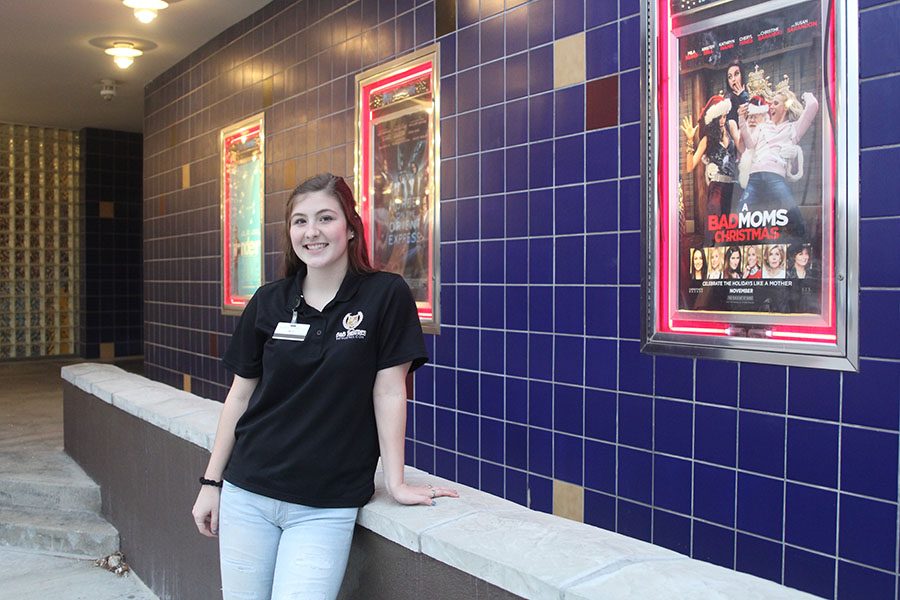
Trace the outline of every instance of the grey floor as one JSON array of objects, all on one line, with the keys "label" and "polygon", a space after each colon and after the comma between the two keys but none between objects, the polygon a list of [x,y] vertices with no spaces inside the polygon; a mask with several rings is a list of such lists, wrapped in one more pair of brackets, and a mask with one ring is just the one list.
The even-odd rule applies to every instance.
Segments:
[{"label": "grey floor", "polygon": [[[25,472],[42,473],[50,466],[77,469],[63,454],[63,419],[60,368],[75,361],[48,360],[0,363],[0,476],[19,475]],[[0,546],[0,599],[16,600],[158,600],[135,575],[120,577],[95,566],[91,560],[50,555],[8,546]],[[134,371],[135,365],[122,365]]]}]

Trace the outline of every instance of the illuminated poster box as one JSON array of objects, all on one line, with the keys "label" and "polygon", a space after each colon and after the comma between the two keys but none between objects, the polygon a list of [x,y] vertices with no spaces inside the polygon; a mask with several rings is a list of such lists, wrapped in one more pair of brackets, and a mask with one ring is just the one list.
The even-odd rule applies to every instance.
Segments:
[{"label": "illuminated poster box", "polygon": [[426,333],[439,333],[439,173],[439,90],[438,45],[430,47],[360,74],[356,77],[356,194],[374,267],[402,275],[412,291],[423,328]]},{"label": "illuminated poster box", "polygon": [[857,369],[858,130],[855,5],[824,0],[772,0],[768,2],[683,0],[652,0],[643,5],[649,33],[643,70],[650,87],[645,108],[644,215],[644,284],[643,338],[645,351],[847,370]]}]

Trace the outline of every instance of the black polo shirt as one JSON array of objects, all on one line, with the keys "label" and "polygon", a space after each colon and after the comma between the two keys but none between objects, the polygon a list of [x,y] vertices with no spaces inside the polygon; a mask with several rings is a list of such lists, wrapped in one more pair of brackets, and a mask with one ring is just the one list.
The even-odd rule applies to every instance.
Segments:
[{"label": "black polo shirt", "polygon": [[[245,308],[222,360],[238,376],[260,379],[235,430],[235,445],[224,475],[227,480],[243,489],[284,501],[318,507],[351,507],[364,505],[374,493],[373,478],[379,452],[373,402],[373,387],[377,371],[411,361],[413,370],[428,361],[414,299],[404,279],[393,273],[354,274],[349,271],[336,295],[321,312],[301,301],[301,275],[276,281],[259,288]],[[289,321],[299,296],[298,323],[310,324],[304,342],[272,339],[277,323]]]}]

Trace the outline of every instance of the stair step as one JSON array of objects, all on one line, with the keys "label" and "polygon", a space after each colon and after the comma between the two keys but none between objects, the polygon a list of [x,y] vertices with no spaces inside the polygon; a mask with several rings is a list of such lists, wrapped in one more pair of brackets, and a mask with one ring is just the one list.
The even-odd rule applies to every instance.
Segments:
[{"label": "stair step", "polygon": [[60,451],[16,451],[3,453],[0,457],[0,506],[23,506],[61,510],[75,510],[99,512],[101,505],[100,489],[71,458]]},{"label": "stair step", "polygon": [[0,507],[0,545],[52,553],[96,558],[110,554],[119,549],[119,539],[117,530],[100,516],[91,512],[51,510],[28,507]]}]

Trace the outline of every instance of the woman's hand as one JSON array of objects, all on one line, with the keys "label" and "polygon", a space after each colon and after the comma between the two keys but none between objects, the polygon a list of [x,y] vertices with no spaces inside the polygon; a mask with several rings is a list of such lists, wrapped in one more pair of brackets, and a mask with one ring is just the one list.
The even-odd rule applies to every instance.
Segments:
[{"label": "woman's hand", "polygon": [[685,135],[688,141],[692,141],[697,133],[698,127],[693,125],[691,120],[689,116],[684,116],[681,122],[681,130]]},{"label": "woman's hand", "polygon": [[200,533],[208,537],[216,537],[218,533],[219,519],[220,488],[203,484],[201,488],[192,510],[193,519]]},{"label": "woman's hand", "polygon": [[420,504],[429,506],[434,504],[434,499],[440,497],[451,497],[456,498],[460,495],[454,489],[432,486],[431,484],[421,485],[411,485],[402,483],[397,486],[389,490],[390,494],[399,504],[409,505]]}]

